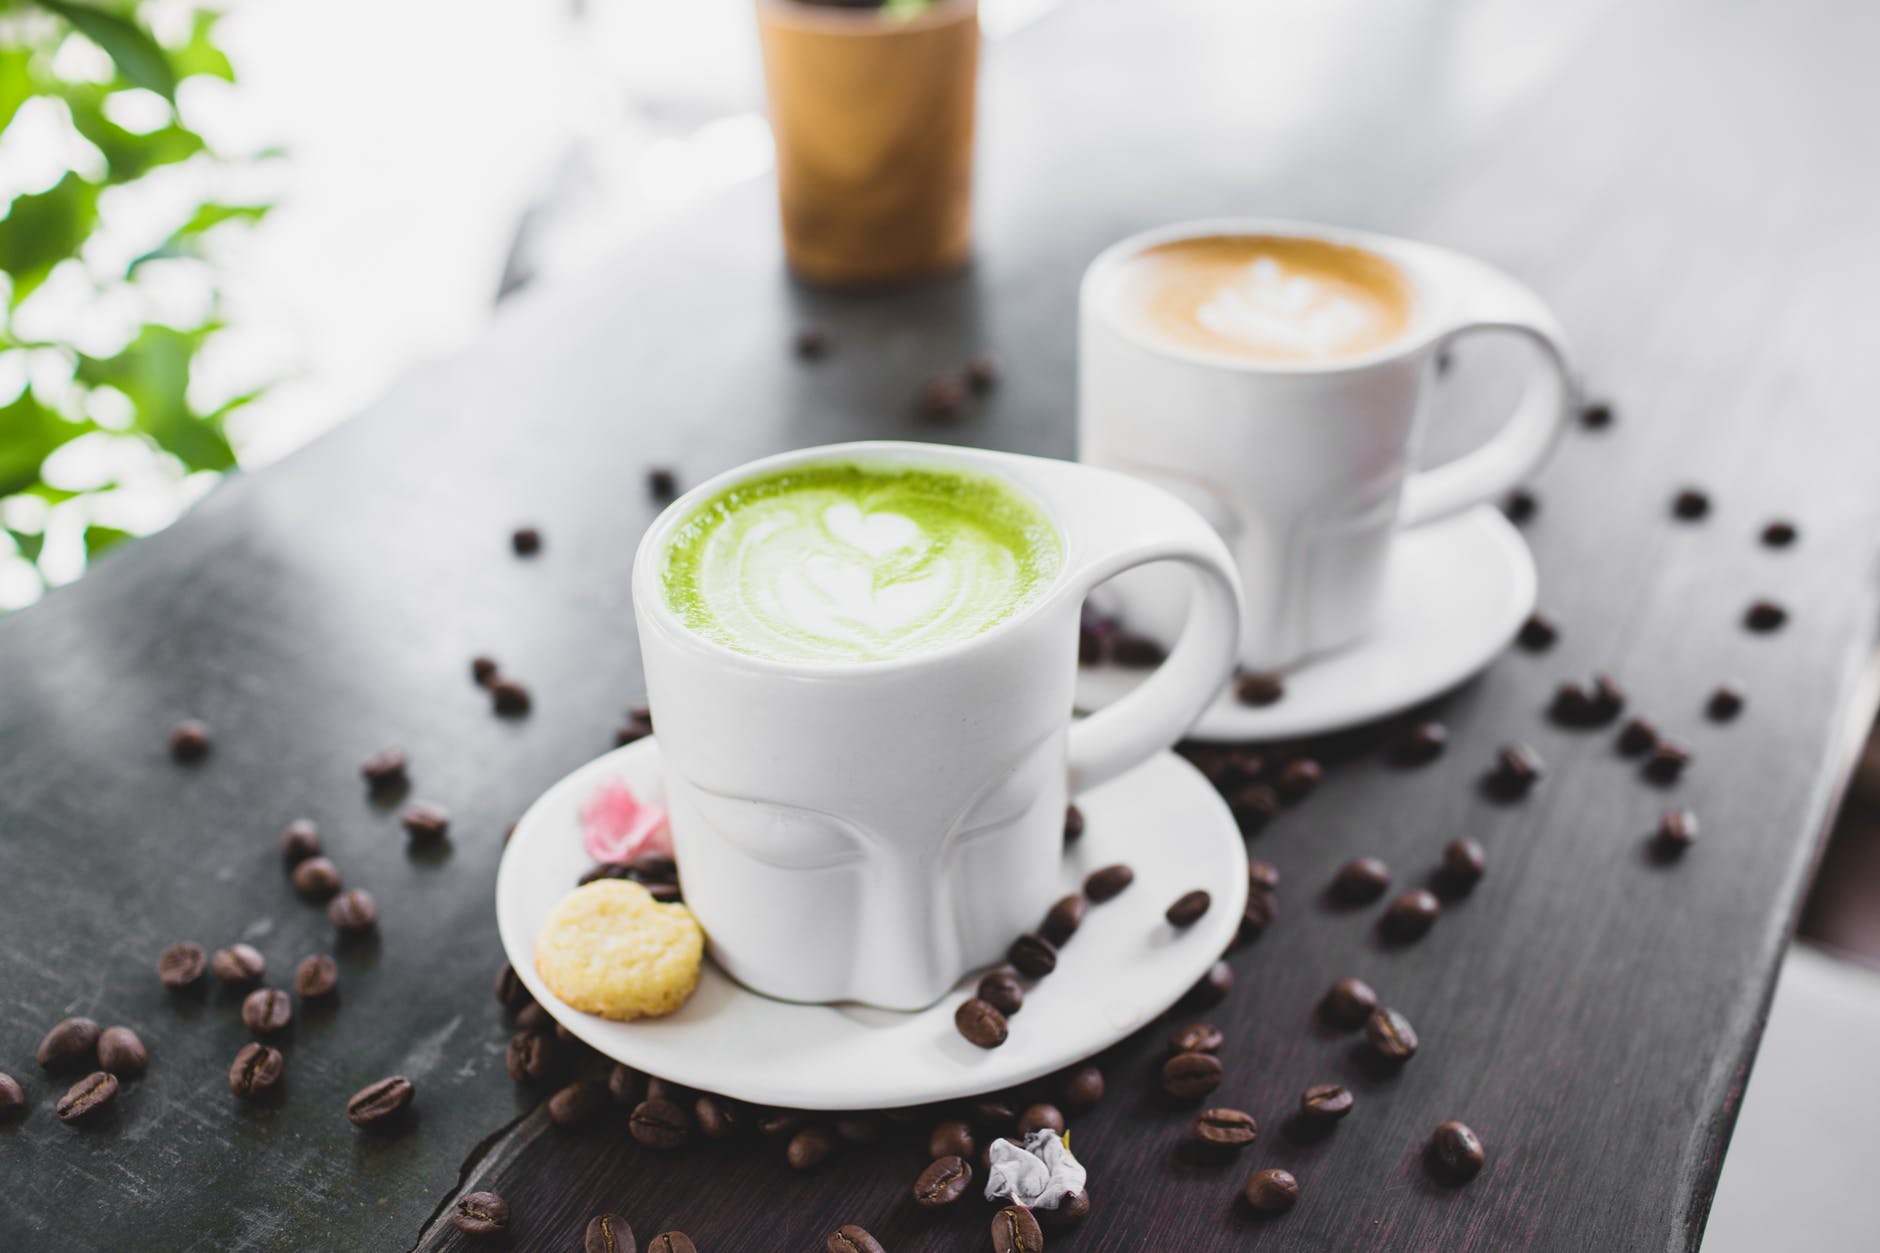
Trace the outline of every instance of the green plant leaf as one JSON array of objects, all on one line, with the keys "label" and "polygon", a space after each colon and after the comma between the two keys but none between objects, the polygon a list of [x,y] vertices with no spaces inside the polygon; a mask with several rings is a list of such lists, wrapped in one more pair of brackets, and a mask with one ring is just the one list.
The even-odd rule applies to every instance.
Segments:
[{"label": "green plant leaf", "polygon": [[190,409],[187,398],[191,358],[211,328],[184,330],[152,324],[144,326],[128,346],[111,358],[79,357],[76,374],[80,382],[92,386],[107,384],[117,388],[132,400],[134,412],[132,428],[180,460],[188,470],[228,471],[236,467],[236,459],[217,419],[197,415]]},{"label": "green plant leaf", "polygon": [[22,532],[7,528],[7,533],[13,541],[20,556],[29,562],[36,563],[43,549],[45,538],[43,532],[38,533]]},{"label": "green plant leaf", "polygon": [[29,70],[30,50],[22,47],[0,47],[0,131],[4,131],[21,105],[35,93]]},{"label": "green plant leaf", "polygon": [[118,184],[134,181],[158,166],[180,162],[205,150],[206,145],[198,134],[174,123],[140,134],[120,127],[106,116],[103,106],[105,92],[100,89],[68,92],[65,97],[76,129],[102,153],[108,165],[107,183]]},{"label": "green plant leaf", "polygon": [[71,422],[38,401],[29,387],[18,398],[0,410],[0,498],[39,487],[41,465],[50,454],[74,438],[98,428],[89,421]]},{"label": "green plant leaf", "polygon": [[177,228],[163,243],[132,260],[126,268],[126,277],[133,276],[144,264],[157,260],[200,257],[202,253],[199,242],[201,236],[218,225],[231,221],[257,222],[266,216],[271,205],[235,205],[208,203],[199,206],[189,219]]},{"label": "green plant leaf", "polygon": [[96,222],[98,187],[70,171],[47,192],[15,196],[5,217],[0,219],[0,268],[14,278],[11,302],[14,307],[32,293],[59,262],[76,254]]},{"label": "green plant leaf", "polygon": [[83,543],[88,558],[95,557],[108,549],[134,537],[131,533],[102,525],[90,524],[84,528]]},{"label": "green plant leaf", "polygon": [[150,34],[128,17],[69,0],[32,0],[40,7],[59,16],[103,50],[111,59],[124,79],[134,85],[153,91],[174,103],[177,76],[166,53]]},{"label": "green plant leaf", "polygon": [[206,75],[232,82],[234,77],[233,69],[226,56],[213,41],[213,30],[222,13],[203,9],[194,15],[189,41],[181,48],[171,50],[170,58],[178,79],[199,75]]}]

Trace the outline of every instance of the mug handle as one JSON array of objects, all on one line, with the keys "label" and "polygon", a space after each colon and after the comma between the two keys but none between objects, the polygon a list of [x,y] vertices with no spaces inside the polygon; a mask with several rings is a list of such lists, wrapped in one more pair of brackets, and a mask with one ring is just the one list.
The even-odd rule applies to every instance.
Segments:
[{"label": "mug handle", "polygon": [[1407,527],[1432,522],[1496,498],[1518,485],[1546,459],[1579,404],[1579,391],[1565,337],[1555,318],[1534,293],[1505,273],[1472,258],[1451,255],[1444,260],[1456,269],[1453,279],[1464,292],[1461,319],[1433,342],[1435,352],[1463,336],[1485,331],[1509,331],[1527,339],[1540,349],[1541,367],[1531,379],[1507,421],[1487,443],[1449,463],[1411,475],[1406,482],[1400,510],[1400,523]]},{"label": "mug handle", "polygon": [[1043,462],[1049,469],[1039,486],[1059,514],[1068,546],[1065,584],[1060,594],[1082,600],[1098,585],[1131,568],[1157,561],[1175,561],[1190,569],[1195,587],[1183,631],[1163,664],[1131,692],[1108,707],[1071,725],[1068,754],[1072,793],[1083,791],[1121,774],[1179,740],[1220,691],[1235,668],[1242,600],[1238,571],[1224,542],[1199,514],[1166,490],[1116,471],[1069,462]]}]

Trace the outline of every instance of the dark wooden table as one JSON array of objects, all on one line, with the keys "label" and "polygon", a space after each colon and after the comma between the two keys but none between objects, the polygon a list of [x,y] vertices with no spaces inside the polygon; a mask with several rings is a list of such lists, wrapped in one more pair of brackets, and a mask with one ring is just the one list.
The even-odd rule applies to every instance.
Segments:
[{"label": "dark wooden table", "polygon": [[[492,1186],[514,1202],[516,1248],[572,1249],[590,1212],[620,1209],[642,1236],[681,1226],[709,1253],[815,1250],[839,1222],[862,1221],[896,1251],[987,1248],[982,1204],[923,1221],[907,1197],[924,1154],[911,1133],[796,1176],[767,1141],[659,1155],[635,1147],[619,1122],[563,1134],[503,1071],[508,1025],[488,986],[500,956],[489,899],[504,828],[547,783],[602,749],[641,687],[628,600],[629,555],[656,507],[641,486],[649,464],[677,465],[688,479],[788,446],[869,436],[928,437],[1070,456],[1074,278],[1103,243],[1143,225],[1230,210],[1301,215],[1425,237],[1475,251],[1524,276],[1558,308],[1617,424],[1572,435],[1537,485],[1542,507],[1527,528],[1561,640],[1548,654],[1513,653],[1434,708],[1452,734],[1446,757],[1412,773],[1384,760],[1391,727],[1314,747],[1330,764],[1321,790],[1251,841],[1284,875],[1278,923],[1233,959],[1239,987],[1218,1011],[1231,1068],[1217,1101],[1253,1110],[1266,1131],[1238,1163],[1201,1162],[1180,1150],[1188,1117],[1152,1095],[1165,1030],[1153,1027],[1102,1057],[1111,1095],[1073,1128],[1093,1179],[1094,1217],[1055,1249],[1689,1249],[1698,1244],[1783,947],[1859,727],[1870,715],[1880,431],[1872,382],[1880,167],[1870,160],[1880,10],[1837,1],[1167,5],[1082,0],[988,55],[977,265],[959,279],[892,295],[841,297],[799,291],[780,272],[768,187],[731,194],[568,288],[530,295],[474,350],[413,377],[369,413],[280,466],[231,482],[185,519],[0,628],[0,1066],[28,1084],[30,1115],[0,1128],[0,1249],[452,1248],[459,1239],[437,1216],[462,1187]],[[323,913],[293,896],[274,845],[283,822],[317,819],[346,880],[375,892],[385,913],[378,941],[340,950],[343,1000],[294,1028],[284,1102],[243,1108],[225,1090],[226,1066],[245,1039],[232,998],[171,999],[152,969],[169,941],[258,944],[276,977],[334,941]],[[1489,878],[1417,945],[1380,948],[1370,911],[1330,910],[1319,890],[1343,858],[1375,854],[1416,882],[1458,833],[1487,845]],[[101,1127],[61,1126],[32,1049],[53,1020],[74,1012],[138,1028],[154,1058]],[[1604,733],[1561,731],[1540,716],[1556,682],[1611,670],[1639,710],[1693,746],[1696,763],[1675,789],[1646,786]],[[1397,1078],[1377,1079],[1310,1019],[1325,985],[1361,974],[1417,1024],[1424,1049]],[[447,850],[411,856],[390,808],[367,803],[357,765],[387,743],[411,753],[414,791],[455,814]],[[987,347],[1004,359],[1007,381],[979,413],[937,430],[911,412],[916,382]],[[391,1071],[417,1080],[418,1124],[400,1136],[361,1136],[341,1115],[347,1094]],[[1491,1164],[1465,1189],[1438,1187],[1417,1159],[1432,1126],[1455,1116],[1483,1133]],[[1331,1139],[1300,1145],[1279,1130],[1303,1085],[1348,1081],[1359,1107]],[[1493,805],[1474,786],[1498,745],[1534,744],[1548,773],[1524,803]],[[1280,1163],[1300,1176],[1305,1199],[1285,1220],[1259,1222],[1234,1204],[1247,1172]],[[499,722],[466,672],[483,651],[534,687],[533,715]],[[1699,813],[1703,839],[1676,865],[1648,859],[1645,837],[1670,804]],[[1471,414],[1492,409],[1501,377],[1487,351],[1465,355],[1450,390]],[[164,752],[165,729],[187,715],[214,727],[212,759],[181,769]],[[829,327],[836,350],[813,368],[792,359],[791,329],[810,318]],[[1709,488],[1716,506],[1700,524],[1673,523],[1667,501],[1685,483]],[[1759,595],[1792,607],[1785,630],[1756,637],[1738,619]],[[1749,694],[1734,724],[1705,721],[1704,698],[1725,677]],[[1759,526],[1780,514],[1802,527],[1793,550],[1759,547]],[[512,557],[508,530],[527,519],[547,533],[540,557]]]}]

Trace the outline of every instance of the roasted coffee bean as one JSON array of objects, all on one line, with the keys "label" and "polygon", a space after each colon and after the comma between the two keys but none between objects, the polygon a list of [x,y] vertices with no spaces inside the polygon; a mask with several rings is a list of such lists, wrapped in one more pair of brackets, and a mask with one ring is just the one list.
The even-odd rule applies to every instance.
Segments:
[{"label": "roasted coffee bean", "polygon": [[1161,1084],[1164,1092],[1172,1097],[1185,1100],[1199,1099],[1219,1086],[1223,1075],[1223,1065],[1214,1053],[1194,1051],[1175,1054],[1164,1063],[1161,1070]]},{"label": "roasted coffee bean", "polygon": [[1273,921],[1277,912],[1276,902],[1272,896],[1263,892],[1255,891],[1250,893],[1237,929],[1234,944],[1238,946],[1247,944],[1258,938]]},{"label": "roasted coffee bean", "polygon": [[27,1099],[25,1091],[21,1084],[9,1075],[0,1072],[0,1122],[5,1122],[23,1116],[27,1108]]},{"label": "roasted coffee bean", "polygon": [[973,393],[983,395],[996,387],[1000,378],[1000,368],[996,359],[989,354],[981,353],[969,360],[963,371],[963,377],[966,384]]},{"label": "roasted coffee bean", "polygon": [[1255,707],[1272,706],[1284,697],[1284,685],[1281,676],[1273,673],[1254,673],[1241,676],[1235,683],[1235,695],[1240,704]]},{"label": "roasted coffee bean", "polygon": [[532,694],[524,684],[513,680],[503,679],[495,682],[489,687],[494,711],[500,716],[511,717],[526,715],[532,709]]},{"label": "roasted coffee bean", "polygon": [[403,751],[392,748],[378,750],[361,764],[361,772],[370,790],[377,792],[390,790],[404,785],[408,779],[408,761]]},{"label": "roasted coffee bean", "polygon": [[294,866],[290,877],[294,888],[301,896],[314,900],[325,900],[340,891],[343,885],[335,864],[326,856],[312,856]]},{"label": "roasted coffee bean", "polygon": [[477,686],[486,688],[498,678],[500,672],[497,662],[488,656],[477,656],[472,659],[470,668],[473,681]]},{"label": "roasted coffee bean", "polygon": [[548,1099],[549,1118],[557,1127],[574,1128],[589,1124],[599,1116],[607,1100],[605,1091],[598,1083],[588,1080],[578,1080],[561,1088]]},{"label": "roasted coffee bean", "polygon": [[1653,748],[1645,763],[1644,772],[1647,778],[1656,783],[1668,784],[1677,780],[1691,761],[1690,751],[1675,741],[1660,739]]},{"label": "roasted coffee bean", "polygon": [[629,1132],[636,1141],[649,1149],[670,1150],[679,1147],[687,1139],[690,1129],[689,1118],[683,1109],[671,1101],[660,1099],[648,1099],[634,1108],[629,1118]]},{"label": "roasted coffee bean", "polygon": [[1224,1044],[1224,1035],[1218,1027],[1205,1023],[1196,1023],[1179,1029],[1172,1034],[1169,1040],[1169,1047],[1172,1053],[1195,1052],[1216,1053]]},{"label": "roasted coffee bean", "polygon": [[525,1030],[515,1033],[507,1047],[505,1057],[508,1074],[516,1082],[539,1082],[553,1073],[556,1061],[556,1044],[553,1036],[546,1031]]},{"label": "roasted coffee bean", "polygon": [[1083,893],[1092,903],[1104,903],[1118,896],[1134,882],[1134,872],[1127,864],[1116,863],[1096,870],[1086,877],[1083,887]]},{"label": "roasted coffee bean", "polygon": [[1082,667],[1094,667],[1104,663],[1108,658],[1110,631],[1085,622],[1080,622],[1079,633],[1078,664]]},{"label": "roasted coffee bean", "polygon": [[1021,1205],[1010,1205],[1000,1210],[992,1219],[991,1232],[994,1253],[1041,1253],[1043,1246],[1043,1234],[1031,1210]]},{"label": "roasted coffee bean", "polygon": [[582,1253],[637,1253],[637,1245],[629,1223],[623,1216],[612,1213],[602,1213],[590,1219],[584,1231]]},{"label": "roasted coffee bean", "polygon": [[1538,613],[1530,615],[1524,622],[1517,635],[1517,640],[1522,647],[1531,651],[1542,651],[1549,648],[1556,642],[1559,632],[1551,620]]},{"label": "roasted coffee bean", "polygon": [[1479,1173],[1485,1163],[1485,1151],[1479,1138],[1471,1128],[1459,1121],[1447,1121],[1437,1127],[1429,1143],[1430,1160],[1439,1172],[1455,1181],[1466,1181]]},{"label": "roasted coffee bean", "polygon": [[1331,894],[1339,900],[1354,904],[1368,903],[1379,898],[1390,885],[1391,877],[1388,867],[1379,859],[1361,856],[1348,861],[1335,872],[1330,885]]},{"label": "roasted coffee bean", "polygon": [[529,556],[540,551],[542,544],[542,535],[538,528],[531,526],[524,526],[513,531],[511,538],[513,551],[518,555]]},{"label": "roasted coffee bean", "polygon": [[1275,781],[1275,786],[1281,802],[1289,804],[1296,803],[1312,792],[1322,780],[1323,771],[1319,761],[1308,757],[1300,757],[1287,762],[1280,770]]},{"label": "roasted coffee bean", "polygon": [[954,1119],[940,1122],[931,1131],[927,1146],[930,1157],[937,1160],[951,1156],[969,1160],[974,1157],[978,1142],[969,1123],[963,1120]]},{"label": "roasted coffee bean", "polygon": [[664,466],[655,466],[648,469],[646,482],[649,493],[655,500],[668,501],[676,497],[679,492],[678,476],[675,468]]},{"label": "roasted coffee bean", "polygon": [[1110,645],[1111,660],[1118,667],[1129,669],[1151,669],[1160,666],[1167,658],[1166,650],[1156,641],[1140,635],[1119,631],[1113,635]]},{"label": "roasted coffee bean", "polygon": [[680,886],[676,883],[649,883],[644,885],[648,893],[655,901],[663,903],[672,903],[680,901],[682,897]]},{"label": "roasted coffee bean", "polygon": [[1672,504],[1672,514],[1682,520],[1698,520],[1707,515],[1710,510],[1710,500],[1703,491],[1693,488],[1683,488],[1675,494]]},{"label": "roasted coffee bean", "polygon": [[99,1068],[122,1078],[133,1077],[144,1073],[148,1066],[148,1051],[136,1033],[128,1027],[112,1026],[101,1033],[96,1044]]},{"label": "roasted coffee bean", "polygon": [[1103,1072],[1096,1065],[1084,1065],[1075,1069],[1066,1077],[1062,1086],[1062,1104],[1073,1112],[1081,1112],[1092,1108],[1101,1102],[1105,1094],[1106,1084]]},{"label": "roasted coffee bean", "polygon": [[791,1110],[766,1110],[758,1115],[755,1125],[759,1133],[767,1138],[787,1140],[809,1122],[809,1116],[801,1111]]},{"label": "roasted coffee bean", "polygon": [[1192,1127],[1198,1141],[1212,1147],[1238,1149],[1253,1143],[1258,1133],[1257,1121],[1247,1112],[1229,1108],[1210,1108],[1198,1114]]},{"label": "roasted coffee bean", "polygon": [[119,1091],[119,1079],[106,1071],[96,1071],[77,1081],[58,1101],[55,1112],[61,1122],[78,1123],[94,1117],[113,1101]]},{"label": "roasted coffee bean", "polygon": [[1580,425],[1589,429],[1603,429],[1611,425],[1614,415],[1612,405],[1605,401],[1596,401],[1586,404],[1580,414]]},{"label": "roasted coffee bean", "polygon": [[409,1079],[403,1076],[390,1076],[369,1085],[353,1095],[347,1103],[346,1116],[353,1125],[362,1129],[376,1129],[388,1127],[410,1106],[415,1096],[415,1087]]},{"label": "roasted coffee bean", "polygon": [[1301,1096],[1300,1112],[1309,1117],[1328,1121],[1340,1119],[1350,1112],[1355,1102],[1353,1095],[1347,1088],[1336,1084],[1321,1084],[1308,1087]]},{"label": "roasted coffee bean", "polygon": [[710,1139],[730,1139],[739,1133],[745,1122],[744,1114],[736,1104],[725,1098],[705,1094],[697,1097],[693,1104],[694,1121],[701,1134]]},{"label": "roasted coffee bean", "polygon": [[1216,960],[1183,997],[1181,1003],[1191,1008],[1206,1009],[1218,1004],[1231,992],[1234,980],[1232,969],[1224,960]]},{"label": "roasted coffee bean", "polygon": [[988,1135],[1003,1134],[1015,1128],[1018,1111],[1005,1101],[996,1099],[982,1099],[971,1103],[970,1116],[975,1129]]},{"label": "roasted coffee bean", "polygon": [[1400,942],[1418,939],[1429,931],[1441,914],[1441,905],[1437,897],[1426,889],[1419,888],[1407,891],[1396,898],[1387,906],[1380,924],[1387,936]]},{"label": "roasted coffee bean", "polygon": [[1063,1113],[1056,1105],[1040,1102],[1027,1107],[1019,1116],[1018,1129],[1021,1137],[1038,1130],[1047,1128],[1060,1135],[1066,1130],[1066,1123]]},{"label": "roasted coffee bean", "polygon": [[676,883],[678,879],[677,865],[673,857],[664,853],[650,852],[637,855],[626,863],[626,877],[646,885],[657,883]]},{"label": "roasted coffee bean", "polygon": [[450,1221],[459,1231],[471,1236],[495,1236],[507,1231],[510,1217],[509,1206],[503,1198],[492,1192],[480,1191],[467,1194],[458,1199],[451,1212]]},{"label": "roasted coffee bean", "polygon": [[1767,547],[1782,548],[1793,544],[1798,537],[1798,531],[1794,524],[1783,520],[1777,520],[1769,523],[1764,527],[1760,535],[1761,542]]},{"label": "roasted coffee bean", "polygon": [[577,885],[582,886],[602,880],[618,880],[628,878],[627,869],[624,865],[616,863],[598,863],[578,878]]},{"label": "roasted coffee bean", "polygon": [[957,1031],[969,1042],[983,1049],[997,1048],[1007,1040],[1009,1028],[1005,1015],[988,1001],[975,997],[962,1002],[956,1011],[954,1019]]},{"label": "roasted coffee bean", "polygon": [[1745,698],[1739,689],[1729,685],[1720,685],[1712,694],[1707,703],[1706,710],[1709,717],[1715,721],[1728,721],[1736,717],[1741,711],[1745,702]]},{"label": "roasted coffee bean", "polygon": [[799,327],[793,338],[793,348],[797,357],[804,360],[819,360],[827,354],[830,346],[829,335],[824,328],[814,325]]},{"label": "roasted coffee bean", "polygon": [[1446,843],[1442,851],[1441,878],[1451,891],[1465,891],[1484,877],[1486,869],[1485,851],[1477,841],[1463,836]]},{"label": "roasted coffee bean", "polygon": [[1035,979],[1046,977],[1055,970],[1057,962],[1057,949],[1050,941],[1035,933],[1025,933],[1015,940],[1008,951],[1007,960],[1025,976]]},{"label": "roasted coffee bean", "polygon": [[1087,1190],[1064,1195],[1055,1210],[1034,1211],[1034,1217],[1038,1217],[1042,1226],[1051,1231],[1062,1232],[1074,1228],[1088,1217],[1091,1210],[1091,1203]]},{"label": "roasted coffee bean", "polygon": [[514,1025],[518,1031],[546,1033],[554,1031],[557,1025],[545,1009],[538,1003],[531,1001],[517,1011],[514,1020]]},{"label": "roasted coffee bean", "polygon": [[685,1233],[677,1231],[668,1231],[655,1236],[647,1246],[646,1253],[698,1253],[697,1247]]},{"label": "roasted coffee bean", "polygon": [[1647,752],[1657,744],[1657,732],[1654,725],[1642,718],[1633,718],[1627,722],[1618,739],[1618,749],[1625,756],[1637,756]]},{"label": "roasted coffee bean", "polygon": [[1592,703],[1592,717],[1600,724],[1608,723],[1617,718],[1625,706],[1626,696],[1622,687],[1610,674],[1598,673],[1593,678],[1591,691]]},{"label": "roasted coffee bean", "polygon": [[1518,525],[1531,519],[1537,511],[1539,506],[1538,498],[1532,491],[1524,488],[1513,488],[1504,495],[1501,505],[1502,510],[1507,518]]},{"label": "roasted coffee bean", "polygon": [[1281,878],[1278,868],[1270,862],[1258,858],[1249,860],[1249,887],[1257,892],[1271,893],[1277,890],[1280,884]]},{"label": "roasted coffee bean", "polygon": [[1059,899],[1050,909],[1040,925],[1039,933],[1054,945],[1061,945],[1070,939],[1081,925],[1087,911],[1088,901],[1084,894],[1074,892]]},{"label": "roasted coffee bean", "polygon": [[1788,615],[1786,609],[1771,600],[1758,600],[1750,605],[1746,611],[1743,620],[1746,627],[1753,632],[1762,633],[1772,632],[1780,628],[1786,623]]},{"label": "roasted coffee bean", "polygon": [[1236,790],[1228,799],[1237,822],[1251,834],[1263,830],[1280,811],[1281,803],[1277,791],[1267,783],[1255,782]]},{"label": "roasted coffee bean", "polygon": [[178,762],[187,763],[198,762],[207,756],[212,746],[212,740],[208,729],[201,721],[185,720],[174,725],[168,734],[168,748],[171,756]]},{"label": "roasted coffee bean", "polygon": [[614,740],[615,746],[624,746],[644,738],[651,734],[652,729],[650,725],[629,721],[616,729]]},{"label": "roasted coffee bean", "polygon": [[279,842],[283,858],[291,865],[297,864],[310,857],[318,856],[322,850],[322,843],[315,823],[302,819],[288,823],[282,830]]},{"label": "roasted coffee bean", "polygon": [[295,973],[295,991],[304,1000],[316,1000],[334,995],[338,985],[338,968],[333,958],[322,955],[309,955],[297,965]]},{"label": "roasted coffee bean", "polygon": [[1406,1018],[1393,1009],[1381,1007],[1371,1013],[1364,1025],[1366,1041],[1377,1055],[1387,1061],[1404,1062],[1416,1053],[1419,1042],[1416,1032]]},{"label": "roasted coffee bean", "polygon": [[400,820],[408,837],[413,843],[424,844],[433,843],[446,837],[449,833],[450,821],[448,813],[440,807],[426,803],[416,803],[405,808],[400,815]]},{"label": "roasted coffee bean", "polygon": [[275,1089],[283,1078],[285,1062],[283,1055],[276,1049],[260,1043],[249,1043],[239,1051],[228,1072],[228,1085],[232,1094],[245,1100],[263,1097]]},{"label": "roasted coffee bean", "polygon": [[493,981],[493,991],[497,1000],[507,1008],[513,1011],[530,1002],[530,994],[510,963],[504,962],[499,966]]},{"label": "roasted coffee bean", "polygon": [[1086,822],[1083,813],[1076,804],[1067,805],[1063,831],[1064,839],[1067,844],[1076,842],[1084,834]]},{"label": "roasted coffee bean", "polygon": [[1519,743],[1506,746],[1499,753],[1493,781],[1498,791],[1507,796],[1514,797],[1526,794],[1544,773],[1544,764],[1537,753],[1529,746]]},{"label": "roasted coffee bean", "polygon": [[251,985],[259,981],[265,973],[267,963],[259,951],[246,943],[239,943],[217,951],[210,960],[211,971],[222,984],[231,987],[242,987]]},{"label": "roasted coffee bean", "polygon": [[95,1069],[101,1027],[88,1017],[70,1017],[55,1024],[39,1043],[35,1054],[38,1065],[49,1070]]},{"label": "roasted coffee bean", "polygon": [[617,1062],[611,1069],[607,1082],[608,1091],[615,1103],[628,1108],[635,1106],[645,1099],[646,1077],[641,1071]]},{"label": "roasted coffee bean", "polygon": [[1264,1215],[1273,1216],[1282,1214],[1294,1207],[1299,1197],[1299,1187],[1295,1177],[1284,1169],[1270,1168],[1258,1172],[1250,1177],[1244,1189],[1245,1199],[1252,1209]]},{"label": "roasted coffee bean", "polygon": [[857,1145],[872,1144],[881,1139],[889,1125],[885,1118],[873,1113],[855,1112],[837,1116],[833,1121],[832,1125],[837,1137],[845,1143]]},{"label": "roasted coffee bean", "polygon": [[813,1124],[797,1132],[787,1143],[785,1153],[786,1161],[791,1168],[797,1170],[809,1170],[820,1166],[836,1149],[838,1142],[832,1130],[824,1124]]},{"label": "roasted coffee bean", "polygon": [[951,374],[940,374],[924,380],[916,395],[917,408],[922,415],[933,420],[949,420],[959,416],[967,409],[968,393],[961,379]]},{"label": "roasted coffee bean", "polygon": [[207,958],[201,945],[185,941],[170,945],[160,955],[158,965],[159,978],[165,987],[173,991],[181,991],[198,985],[207,968]]},{"label": "roasted coffee bean", "polygon": [[1197,889],[1188,891],[1174,901],[1165,912],[1165,919],[1172,927],[1185,928],[1200,920],[1207,912],[1211,903],[1210,894],[1204,890]]},{"label": "roasted coffee bean", "polygon": [[344,935],[360,935],[373,931],[377,923],[377,911],[375,902],[370,894],[362,889],[349,889],[335,896],[328,904],[328,916],[335,928]]},{"label": "roasted coffee bean", "polygon": [[1326,1022],[1349,1031],[1362,1027],[1378,1005],[1377,994],[1368,984],[1355,978],[1345,977],[1333,984],[1320,1001],[1320,1013]]},{"label": "roasted coffee bean", "polygon": [[1680,852],[1691,845],[1697,837],[1700,823],[1694,812],[1688,809],[1672,809],[1663,812],[1657,830],[1657,838],[1661,847],[1669,851]]},{"label": "roasted coffee bean", "polygon": [[1414,724],[1399,745],[1396,752],[1397,760],[1406,764],[1422,764],[1433,760],[1445,751],[1447,743],[1447,731],[1443,724],[1433,721],[1425,721]]},{"label": "roasted coffee bean", "polygon": [[1548,709],[1548,716],[1559,725],[1574,727],[1585,727],[1595,725],[1598,720],[1594,712],[1594,697],[1586,688],[1575,682],[1565,682],[1557,687]]},{"label": "roasted coffee bean", "polygon": [[1016,975],[1009,970],[999,969],[990,972],[982,978],[977,988],[978,997],[992,1005],[1008,1017],[1022,1009],[1024,997],[1023,987]]},{"label": "roasted coffee bean", "polygon": [[826,1238],[825,1253],[885,1253],[884,1247],[866,1230],[855,1224],[846,1224]]},{"label": "roasted coffee bean", "polygon": [[973,1168],[963,1157],[958,1155],[945,1155],[935,1159],[920,1173],[913,1186],[913,1195],[916,1202],[924,1208],[938,1208],[952,1204],[966,1194],[973,1181]]}]

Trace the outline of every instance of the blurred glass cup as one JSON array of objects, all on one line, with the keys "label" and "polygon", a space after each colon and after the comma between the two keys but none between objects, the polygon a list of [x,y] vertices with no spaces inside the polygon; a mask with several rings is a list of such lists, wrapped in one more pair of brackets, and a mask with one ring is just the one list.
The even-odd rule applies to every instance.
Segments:
[{"label": "blurred glass cup", "polygon": [[795,0],[757,0],[757,13],[773,131],[785,254],[792,271],[812,282],[839,284],[883,283],[940,273],[963,265],[970,251],[972,154],[979,33],[977,0],[937,0],[923,5],[894,0],[881,7],[834,7]]}]

